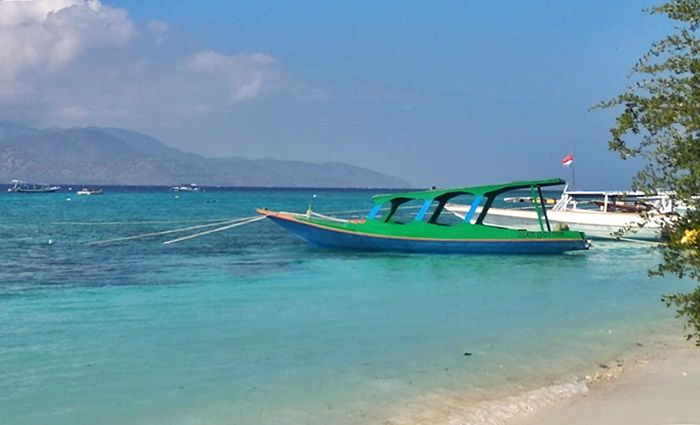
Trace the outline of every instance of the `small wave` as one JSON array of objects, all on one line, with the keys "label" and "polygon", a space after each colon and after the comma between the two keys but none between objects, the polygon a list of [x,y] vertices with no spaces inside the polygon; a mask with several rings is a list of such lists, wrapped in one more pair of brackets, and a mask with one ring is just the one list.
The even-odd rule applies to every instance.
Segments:
[{"label": "small wave", "polygon": [[529,415],[541,409],[561,401],[586,394],[594,382],[617,378],[622,371],[622,367],[603,370],[595,374],[534,389],[519,388],[496,395],[492,393],[478,395],[453,392],[435,392],[408,403],[403,411],[382,423],[389,425],[414,425],[428,423],[438,425],[503,425],[517,418]]},{"label": "small wave", "polygon": [[565,399],[571,398],[588,392],[589,388],[586,380],[577,380],[572,382],[556,384],[522,393],[518,395],[510,396],[502,400],[481,402],[474,410],[465,422],[468,424],[477,424],[500,425],[513,418],[527,414]]}]

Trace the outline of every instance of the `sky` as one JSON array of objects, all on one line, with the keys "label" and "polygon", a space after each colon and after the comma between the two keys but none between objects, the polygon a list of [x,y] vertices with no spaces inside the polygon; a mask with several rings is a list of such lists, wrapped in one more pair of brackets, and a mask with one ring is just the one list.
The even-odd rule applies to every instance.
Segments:
[{"label": "sky", "polygon": [[415,186],[456,186],[558,176],[571,180],[571,169],[560,166],[560,159],[573,152],[577,189],[627,189],[640,162],[622,161],[607,149],[609,129],[614,124],[615,110],[589,110],[629,86],[631,68],[652,42],[672,32],[672,24],[665,16],[652,16],[642,11],[661,0],[592,0],[577,2],[548,0],[374,1],[272,1],[40,0],[0,2],[0,119],[41,127],[112,126],[146,133],[173,147],[211,157],[232,156],[349,163],[407,179]]}]

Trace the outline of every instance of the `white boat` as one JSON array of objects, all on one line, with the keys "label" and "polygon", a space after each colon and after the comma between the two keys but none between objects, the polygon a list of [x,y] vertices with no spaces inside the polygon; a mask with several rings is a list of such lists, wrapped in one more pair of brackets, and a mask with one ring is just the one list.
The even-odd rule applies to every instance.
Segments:
[{"label": "white boat", "polygon": [[200,191],[202,189],[194,183],[190,183],[192,184],[186,185],[175,186],[171,187],[171,190],[179,192],[179,191],[196,192]]},{"label": "white boat", "polygon": [[[550,226],[554,229],[561,228],[582,231],[590,238],[601,239],[625,239],[655,241],[661,240],[665,223],[672,219],[680,208],[673,204],[672,197],[667,194],[648,196],[641,192],[566,191],[566,187],[559,200],[550,202],[554,205],[545,212]],[[537,211],[533,207],[521,208],[495,208],[491,207],[483,221],[493,225],[539,230],[540,224]],[[463,219],[468,214],[471,205],[448,203],[444,208]],[[505,198],[505,202],[517,203],[529,201],[529,197]]]},{"label": "white boat", "polygon": [[76,192],[76,195],[99,195],[103,194],[103,190],[101,189],[92,189],[84,188]]},{"label": "white boat", "polygon": [[50,185],[42,183],[39,184],[35,183],[30,183],[14,179],[12,181],[13,186],[8,189],[8,192],[27,193],[46,193],[55,192],[59,190],[61,186]]}]

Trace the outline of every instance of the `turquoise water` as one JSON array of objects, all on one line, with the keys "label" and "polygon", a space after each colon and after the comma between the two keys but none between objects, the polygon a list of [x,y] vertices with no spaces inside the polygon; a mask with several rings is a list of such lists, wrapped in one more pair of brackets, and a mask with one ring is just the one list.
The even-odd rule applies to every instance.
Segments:
[{"label": "turquoise water", "polygon": [[380,423],[406,406],[444,392],[485,392],[510,386],[544,385],[618,356],[657,335],[680,331],[670,312],[659,301],[660,295],[690,285],[674,279],[648,279],[646,272],[658,255],[643,245],[597,243],[591,251],[558,256],[441,256],[340,253],[310,248],[267,220],[173,245],[160,244],[180,234],[89,247],[85,242],[194,225],[198,223],[143,223],[147,221],[214,220],[254,215],[254,207],[304,210],[315,194],[314,209],[323,212],[366,208],[371,191],[234,190],[179,194],[131,190],[90,197],[71,197],[65,193],[41,195],[0,194],[0,424],[337,424]]}]

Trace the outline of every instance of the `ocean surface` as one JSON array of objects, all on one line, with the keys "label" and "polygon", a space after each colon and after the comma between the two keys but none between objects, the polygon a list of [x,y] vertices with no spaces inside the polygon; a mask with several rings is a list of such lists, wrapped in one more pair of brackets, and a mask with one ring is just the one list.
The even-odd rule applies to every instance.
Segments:
[{"label": "ocean surface", "polygon": [[302,211],[311,203],[318,212],[368,210],[373,191],[236,189],[177,194],[161,188],[108,188],[103,196],[75,196],[67,192],[35,195],[0,193],[0,425],[142,424],[358,424],[401,423],[405,411],[440,411],[454,394],[488,395],[543,386],[572,378],[661,337],[681,337],[680,324],[660,301],[661,294],[690,288],[690,283],[671,278],[648,278],[646,270],[660,258],[648,245],[596,242],[590,251],[556,256],[426,255],[344,253],[311,248],[268,220],[169,245],[161,242],[205,229],[92,246],[86,243],[255,215],[254,207]]}]

